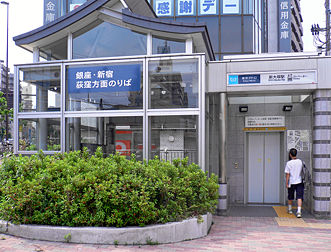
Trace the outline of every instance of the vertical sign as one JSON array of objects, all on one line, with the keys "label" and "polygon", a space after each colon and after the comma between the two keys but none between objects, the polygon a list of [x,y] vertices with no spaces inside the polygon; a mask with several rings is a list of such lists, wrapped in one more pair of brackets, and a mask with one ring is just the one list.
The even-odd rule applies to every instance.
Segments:
[{"label": "vertical sign", "polygon": [[279,46],[279,51],[282,52],[291,52],[291,1],[289,0],[279,0],[279,23],[279,32],[278,36]]},{"label": "vertical sign", "polygon": [[239,0],[223,0],[223,14],[239,14]]},{"label": "vertical sign", "polygon": [[199,0],[199,15],[214,15],[218,14],[218,0]]},{"label": "vertical sign", "polygon": [[51,22],[58,18],[59,13],[58,12],[58,1],[56,0],[44,0],[44,24],[50,23]]},{"label": "vertical sign", "polygon": [[155,4],[154,9],[156,13],[157,16],[173,16],[173,0],[155,0],[154,3]]},{"label": "vertical sign", "polygon": [[177,15],[180,16],[195,15],[195,4],[196,0],[177,0]]}]

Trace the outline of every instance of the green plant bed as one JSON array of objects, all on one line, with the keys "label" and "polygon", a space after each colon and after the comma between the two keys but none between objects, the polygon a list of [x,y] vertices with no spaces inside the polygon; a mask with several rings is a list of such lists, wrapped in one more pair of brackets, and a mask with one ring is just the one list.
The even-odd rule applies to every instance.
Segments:
[{"label": "green plant bed", "polygon": [[48,156],[41,152],[31,156],[14,156],[4,159],[0,172],[0,219],[6,220],[16,224],[30,224],[68,226],[98,226],[107,227],[144,226],[148,224],[164,223],[176,221],[214,211],[217,203],[218,195],[217,177],[213,174],[209,177],[195,164],[187,165],[187,159],[173,161],[173,163],[161,161],[157,158],[146,162],[137,161],[133,155],[130,160],[121,155],[111,155],[105,158],[100,147],[93,156],[86,150]]}]

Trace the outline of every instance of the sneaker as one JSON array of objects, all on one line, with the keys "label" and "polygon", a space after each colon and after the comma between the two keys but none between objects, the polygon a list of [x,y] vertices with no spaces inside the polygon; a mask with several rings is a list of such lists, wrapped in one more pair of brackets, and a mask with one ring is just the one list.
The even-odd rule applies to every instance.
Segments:
[{"label": "sneaker", "polygon": [[300,212],[297,212],[296,216],[298,217],[296,218],[301,218],[302,217]]},{"label": "sneaker", "polygon": [[288,209],[287,213],[289,214],[293,214],[293,211]]}]

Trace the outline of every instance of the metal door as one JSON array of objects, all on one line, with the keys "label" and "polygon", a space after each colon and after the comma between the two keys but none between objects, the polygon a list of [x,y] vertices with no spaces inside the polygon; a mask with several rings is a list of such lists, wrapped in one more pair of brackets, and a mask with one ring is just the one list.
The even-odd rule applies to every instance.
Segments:
[{"label": "metal door", "polygon": [[280,132],[273,132],[271,133],[249,133],[248,136],[248,203],[280,203]]}]

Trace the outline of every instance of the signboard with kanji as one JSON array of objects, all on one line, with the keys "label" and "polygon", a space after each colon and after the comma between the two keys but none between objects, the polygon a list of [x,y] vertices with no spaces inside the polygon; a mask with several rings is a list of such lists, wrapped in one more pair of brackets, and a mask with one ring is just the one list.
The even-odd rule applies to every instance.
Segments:
[{"label": "signboard with kanji", "polygon": [[214,0],[199,0],[199,15],[214,15],[218,14],[218,2],[220,1]]},{"label": "signboard with kanji", "polygon": [[279,0],[279,6],[278,4],[279,10],[279,21],[278,19],[279,27],[279,32],[278,36],[279,46],[279,52],[291,52],[291,1],[289,0]]},{"label": "signboard with kanji", "polygon": [[135,91],[139,91],[141,87],[141,64],[133,64],[131,65],[117,65],[95,66],[73,67],[68,68],[67,73],[67,81],[68,93],[81,93],[104,92],[112,92]]},{"label": "signboard with kanji", "polygon": [[156,15],[161,17],[166,16],[173,16],[173,0],[155,0],[154,3],[154,8]]},{"label": "signboard with kanji", "polygon": [[177,15],[180,16],[195,15],[195,11],[196,7],[195,6],[196,0],[177,0],[177,6],[176,11],[177,9]]},{"label": "signboard with kanji", "polygon": [[51,22],[58,18],[59,15],[58,10],[58,1],[56,0],[44,0],[44,24],[50,23]]}]

